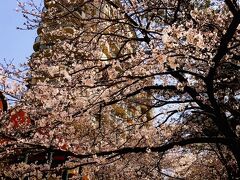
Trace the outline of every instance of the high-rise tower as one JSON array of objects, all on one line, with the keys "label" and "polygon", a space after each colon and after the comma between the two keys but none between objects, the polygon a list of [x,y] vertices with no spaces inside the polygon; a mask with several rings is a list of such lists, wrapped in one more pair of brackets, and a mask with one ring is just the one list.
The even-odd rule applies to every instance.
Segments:
[{"label": "high-rise tower", "polygon": [[[45,0],[42,16],[42,19],[37,30],[38,35],[35,40],[33,47],[35,52],[33,54],[29,64],[31,68],[31,73],[32,78],[30,84],[35,84],[37,81],[46,79],[46,77],[52,78],[53,76],[57,76],[65,72],[63,66],[69,66],[69,62],[63,63],[56,60],[60,58],[55,56],[56,54],[65,53],[66,56],[74,56],[74,64],[80,63],[82,59],[90,54],[96,52],[91,52],[71,50],[67,54],[65,47],[71,48],[77,44],[75,43],[82,44],[76,48],[84,48],[84,46],[88,46],[88,42],[96,35],[93,32],[101,31],[105,34],[106,38],[96,43],[96,50],[101,52],[100,58],[104,61],[105,59],[105,65],[108,64],[107,59],[114,58],[124,52],[124,53],[128,52],[130,54],[134,52],[133,43],[129,43],[116,41],[119,37],[115,37],[111,40],[107,34],[119,32],[123,33],[127,36],[133,37],[136,35],[131,28],[126,25],[112,25],[110,21],[106,22],[101,21],[94,23],[90,22],[91,17],[96,18],[97,15],[108,18],[113,16],[116,18],[121,16],[117,10],[107,4],[107,2],[95,3],[85,2],[82,0],[62,0],[58,1],[52,0]],[[45,62],[45,68],[47,66],[50,73],[46,74],[46,69],[41,69],[41,67]],[[128,44],[127,48],[121,49],[121,44],[125,43]],[[55,65],[59,65],[61,63],[62,67],[55,67]],[[81,35],[84,34],[84,38],[77,38],[83,36]],[[109,22],[109,26],[107,29],[108,24]]]},{"label": "high-rise tower", "polygon": [[[58,1],[50,0],[45,0],[42,16],[42,20],[37,31],[38,35],[33,46],[35,52],[32,57],[29,63],[30,71],[28,98],[27,102],[32,104],[32,116],[37,126],[47,129],[41,143],[47,146],[53,146],[65,150],[70,150],[77,153],[92,153],[114,144],[119,147],[126,140],[132,136],[130,131],[134,131],[134,128],[127,129],[130,126],[134,123],[134,116],[143,113],[145,117],[151,119],[150,112],[145,105],[133,105],[138,100],[133,98],[131,102],[120,102],[110,106],[104,110],[102,109],[105,99],[111,93],[108,88],[114,82],[114,78],[121,77],[125,69],[132,68],[131,63],[124,63],[126,58],[134,54],[134,48],[135,44],[130,40],[136,36],[133,30],[128,24],[121,23],[121,18],[125,18],[123,14],[119,13],[118,9],[110,6],[107,1],[97,2],[87,2],[80,0],[71,1],[63,0]],[[67,131],[74,129],[76,137],[68,137]],[[127,132],[126,134],[122,128],[124,123]],[[53,162],[54,154],[47,155],[53,157],[49,162]],[[58,163],[62,163],[66,161],[65,156],[63,161]],[[84,177],[84,170],[81,172]],[[64,172],[69,174],[69,170]],[[87,117],[84,113],[88,112]]]}]

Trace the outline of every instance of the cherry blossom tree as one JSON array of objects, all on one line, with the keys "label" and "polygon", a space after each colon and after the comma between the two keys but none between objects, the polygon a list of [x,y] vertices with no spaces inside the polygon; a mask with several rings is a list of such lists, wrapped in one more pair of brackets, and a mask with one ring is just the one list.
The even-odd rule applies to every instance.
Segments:
[{"label": "cherry blossom tree", "polygon": [[[239,132],[240,128],[239,97],[239,50],[240,18],[239,1],[234,0],[204,1],[165,0],[161,1],[149,0],[138,1],[134,0],[119,1],[103,0],[92,1],[72,0],[61,0],[57,1],[45,1],[45,9],[41,12],[33,2],[23,3],[19,2],[19,9],[27,19],[26,28],[33,28],[38,25],[39,40],[34,44],[35,51],[28,63],[29,69],[25,79],[28,89],[16,88],[10,92],[21,92],[21,96],[11,112],[2,113],[1,136],[3,140],[0,159],[2,172],[2,177],[21,178],[66,178],[74,174],[76,178],[89,179],[160,179],[168,178],[181,179],[236,179],[240,177],[240,145]],[[6,67],[0,69],[5,78],[10,78],[9,74]],[[1,84],[13,81],[2,79]],[[1,89],[6,95],[11,94],[5,89]]]}]

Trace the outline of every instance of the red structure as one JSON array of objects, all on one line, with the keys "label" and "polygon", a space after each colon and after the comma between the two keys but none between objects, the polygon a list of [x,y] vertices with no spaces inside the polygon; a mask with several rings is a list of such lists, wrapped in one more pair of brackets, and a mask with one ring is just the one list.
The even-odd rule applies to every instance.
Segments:
[{"label": "red structure", "polygon": [[[11,123],[13,123],[13,127],[16,128],[20,126],[24,126],[32,124],[31,123],[31,121],[29,117],[25,111],[21,109],[17,111],[11,110],[9,110],[9,118]],[[2,112],[6,112],[8,111],[8,107],[6,99],[2,92],[0,90],[0,114],[1,116]]]},{"label": "red structure", "polygon": [[[66,150],[67,146],[65,143],[61,148],[63,150],[54,150],[54,151],[50,149],[42,152],[35,152],[27,153],[12,157],[12,162],[15,163],[19,163],[23,162],[30,163],[44,164],[49,162],[51,163],[51,167],[54,168],[61,164],[65,163],[68,159],[68,155],[63,151]],[[22,109],[18,110],[12,109],[8,110],[8,107],[6,99],[2,92],[0,90],[0,116],[4,111],[9,119],[9,123],[14,127],[12,128],[17,128],[30,126],[32,122],[30,118],[26,112]],[[62,176],[62,179],[66,180],[79,173],[79,171],[77,172],[65,169],[66,170],[61,170],[58,174]],[[11,141],[11,139],[5,137],[1,137],[0,140],[0,146]],[[40,130],[39,133],[45,133]]]},{"label": "red structure", "polygon": [[0,92],[0,111],[2,112],[6,112],[8,108],[7,103],[7,102],[4,95],[3,95],[1,91]]},{"label": "red structure", "polygon": [[13,123],[13,127],[16,128],[20,126],[26,126],[31,124],[31,121],[26,112],[21,109],[21,110],[18,111],[13,113],[11,111],[10,114],[10,122]]}]

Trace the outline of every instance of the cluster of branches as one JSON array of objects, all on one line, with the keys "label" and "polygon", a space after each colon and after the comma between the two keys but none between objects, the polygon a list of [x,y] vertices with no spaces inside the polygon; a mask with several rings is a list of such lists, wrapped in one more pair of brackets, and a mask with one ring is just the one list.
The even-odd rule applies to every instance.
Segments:
[{"label": "cluster of branches", "polygon": [[[23,97],[24,103],[20,107],[25,108],[34,122],[27,128],[23,126],[18,129],[11,129],[10,125],[2,127],[1,136],[10,140],[2,146],[1,161],[18,170],[24,175],[39,171],[50,174],[79,167],[80,177],[114,178],[137,178],[173,176],[177,178],[203,178],[202,169],[205,168],[204,178],[208,179],[221,178],[236,179],[240,177],[240,148],[239,129],[240,125],[239,100],[239,56],[240,12],[238,2],[233,0],[217,1],[201,1],[191,2],[182,0],[166,1],[145,0],[141,1],[120,1],[102,0],[97,2],[89,1],[55,1],[56,6],[47,10],[42,13],[42,24],[46,23],[41,34],[41,43],[47,45],[47,49],[43,48],[33,55],[29,63],[31,78],[28,82],[29,89]],[[59,154],[65,159],[55,165],[47,157],[42,163],[34,162],[34,156],[41,154]],[[63,25],[73,28],[73,32],[64,31],[60,30]],[[20,160],[16,160],[16,156],[25,157]],[[25,161],[27,154],[30,158]]]}]

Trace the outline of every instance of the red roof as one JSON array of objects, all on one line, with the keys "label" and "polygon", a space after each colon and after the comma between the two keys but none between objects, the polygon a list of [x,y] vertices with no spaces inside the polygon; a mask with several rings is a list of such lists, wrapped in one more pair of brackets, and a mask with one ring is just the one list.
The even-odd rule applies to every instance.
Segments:
[{"label": "red roof", "polygon": [[20,110],[14,113],[11,113],[10,118],[10,122],[13,123],[13,127],[15,127],[15,128],[20,126],[21,125],[30,125],[31,121],[26,112],[22,110]]}]

